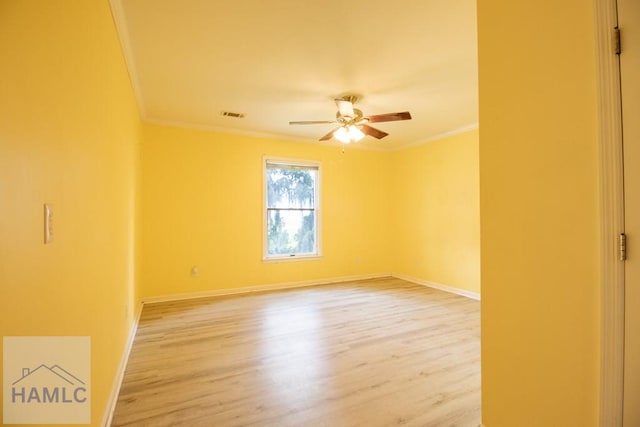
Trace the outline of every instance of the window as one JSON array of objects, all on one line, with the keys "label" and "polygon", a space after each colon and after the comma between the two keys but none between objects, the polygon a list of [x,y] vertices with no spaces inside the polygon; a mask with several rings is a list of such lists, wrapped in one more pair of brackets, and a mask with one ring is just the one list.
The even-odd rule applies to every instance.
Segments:
[{"label": "window", "polygon": [[319,198],[320,164],[316,162],[311,162],[265,158],[264,178],[265,184],[264,194],[265,199],[264,228],[264,260],[272,260],[293,259],[315,257],[320,256],[319,233]]}]

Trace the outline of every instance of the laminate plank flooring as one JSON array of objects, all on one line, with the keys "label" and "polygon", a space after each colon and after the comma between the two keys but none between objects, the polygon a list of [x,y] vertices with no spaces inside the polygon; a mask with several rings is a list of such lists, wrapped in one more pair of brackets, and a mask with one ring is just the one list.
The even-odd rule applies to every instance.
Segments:
[{"label": "laminate plank flooring", "polygon": [[389,426],[393,425],[478,427],[480,420],[480,376],[479,301],[416,285],[394,278],[379,279],[267,292],[215,297],[144,305],[111,426]]}]

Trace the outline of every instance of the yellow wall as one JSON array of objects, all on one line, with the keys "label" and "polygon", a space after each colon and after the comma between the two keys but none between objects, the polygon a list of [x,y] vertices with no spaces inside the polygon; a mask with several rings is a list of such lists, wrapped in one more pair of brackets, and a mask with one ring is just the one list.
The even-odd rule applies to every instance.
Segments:
[{"label": "yellow wall", "polygon": [[391,157],[393,190],[391,197],[393,209],[393,273],[399,275],[473,292],[480,293],[479,177],[478,142],[478,130],[473,130],[394,153]]},{"label": "yellow wall", "polygon": [[[143,297],[149,297],[390,272],[479,293],[478,134],[475,130],[395,153],[364,151],[349,147],[344,151],[334,146],[295,143],[152,125],[144,125],[143,162],[142,279]],[[277,263],[262,263],[262,159],[264,155],[322,161],[322,234],[323,258],[319,260]],[[190,274],[192,266],[198,266],[200,276],[194,279]]]},{"label": "yellow wall", "polygon": [[[148,297],[236,288],[390,272],[390,207],[388,202],[390,174],[387,153],[349,149],[343,153],[340,147],[280,141],[145,124],[142,161],[143,200],[142,215],[142,297]],[[323,257],[319,260],[273,263],[262,263],[262,163],[264,155],[322,161],[321,205]],[[201,274],[196,278],[191,278],[190,271],[196,264]]]},{"label": "yellow wall", "polygon": [[580,0],[515,2],[506,0],[478,0],[479,49],[480,169],[482,314],[482,408],[484,424],[488,427],[567,426],[588,427],[598,425],[599,388],[599,223],[593,2]]},{"label": "yellow wall", "polygon": [[[135,220],[137,152],[139,119],[107,0],[71,1],[3,0],[0,4],[0,248],[0,336],[38,335],[89,335],[92,339],[92,425],[100,424],[132,320],[135,300],[134,225]],[[54,206],[54,241],[49,245],[43,245],[43,205],[46,201]]]}]

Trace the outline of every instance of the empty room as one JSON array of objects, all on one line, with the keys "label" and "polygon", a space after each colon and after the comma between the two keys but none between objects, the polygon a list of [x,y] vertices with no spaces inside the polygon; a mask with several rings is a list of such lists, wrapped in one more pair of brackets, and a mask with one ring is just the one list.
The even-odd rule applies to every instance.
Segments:
[{"label": "empty room", "polygon": [[350,3],[342,2],[151,0],[1,0],[0,9],[0,310],[4,425],[179,426],[459,426],[464,427],[617,426],[623,412],[620,341],[609,343],[619,315],[604,292],[616,270],[608,264],[607,211],[608,154],[604,142],[603,55],[610,34],[598,19],[612,2],[466,0]]},{"label": "empty room", "polygon": [[[367,43],[379,36],[377,19],[387,9],[384,3],[368,7],[368,25],[345,26],[326,5],[253,3],[251,12],[242,4],[191,3],[114,2],[116,20],[127,60],[146,119],[141,128],[140,298],[144,303],[111,425],[387,425],[399,423],[418,425],[480,425],[479,260],[479,195],[475,7],[472,1],[451,6],[415,2],[387,23],[383,43]],[[415,55],[404,46],[407,40],[432,55]],[[456,37],[448,45],[439,43],[443,33]],[[328,22],[321,33],[309,30],[318,22]],[[340,139],[339,129],[361,134]]]}]

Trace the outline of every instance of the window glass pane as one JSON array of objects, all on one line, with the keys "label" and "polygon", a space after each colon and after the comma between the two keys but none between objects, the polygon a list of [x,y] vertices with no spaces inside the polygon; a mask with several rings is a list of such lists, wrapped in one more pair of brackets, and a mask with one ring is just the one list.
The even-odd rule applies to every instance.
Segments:
[{"label": "window glass pane", "polygon": [[268,241],[268,255],[275,255],[300,254],[310,254],[316,252],[315,243],[315,211],[311,210],[291,210],[271,209],[267,211]]},{"label": "window glass pane", "polygon": [[273,165],[267,164],[267,208],[315,208],[315,190],[317,175],[317,168],[292,167],[288,167],[281,165]]}]

